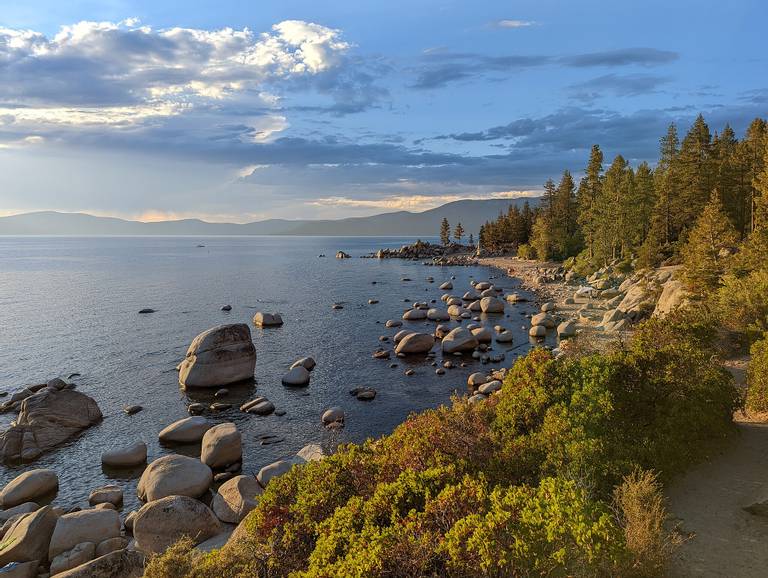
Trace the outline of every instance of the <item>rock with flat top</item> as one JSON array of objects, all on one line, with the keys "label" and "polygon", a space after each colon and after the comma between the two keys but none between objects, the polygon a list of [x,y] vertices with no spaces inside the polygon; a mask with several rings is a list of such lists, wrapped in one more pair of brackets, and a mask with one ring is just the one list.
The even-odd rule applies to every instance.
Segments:
[{"label": "rock with flat top", "polygon": [[205,418],[201,416],[192,416],[174,422],[163,429],[158,436],[160,441],[166,443],[195,443],[201,441],[204,435],[213,425]]},{"label": "rock with flat top", "polygon": [[184,387],[219,387],[253,378],[256,361],[256,352],[252,341],[249,326],[241,323],[213,327],[195,337],[179,367],[179,383]]},{"label": "rock with flat top", "polygon": [[101,457],[102,465],[117,468],[124,467],[134,467],[146,463],[147,455],[147,447],[145,443],[141,441],[137,441],[131,445],[111,450],[103,453]]},{"label": "rock with flat top", "polygon": [[283,325],[283,321],[281,315],[277,313],[273,313],[257,312],[253,318],[253,322],[255,326],[262,327],[279,326]]}]

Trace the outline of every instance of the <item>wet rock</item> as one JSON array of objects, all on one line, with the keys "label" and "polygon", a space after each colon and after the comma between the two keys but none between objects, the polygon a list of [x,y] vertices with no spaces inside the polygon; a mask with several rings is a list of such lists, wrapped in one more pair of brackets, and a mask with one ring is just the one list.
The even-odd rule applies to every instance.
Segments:
[{"label": "wet rock", "polygon": [[133,415],[143,410],[143,406],[139,405],[128,405],[123,407],[123,411],[128,415]]},{"label": "wet rock", "polygon": [[276,411],[273,403],[264,397],[258,397],[253,400],[247,402],[240,407],[241,411],[263,416],[268,415]]},{"label": "wet rock", "polygon": [[403,354],[407,355],[412,354],[424,354],[431,350],[435,342],[433,335],[422,333],[409,333],[397,343],[395,351],[398,354]]},{"label": "wet rock", "polygon": [[480,308],[482,312],[487,313],[504,313],[504,303],[499,299],[493,296],[485,296],[480,301]]},{"label": "wet rock", "polygon": [[323,424],[328,425],[334,423],[343,423],[345,418],[344,411],[340,407],[334,406],[325,411],[322,415],[321,420]]},{"label": "wet rock", "polygon": [[168,443],[195,443],[201,441],[204,435],[213,425],[206,418],[199,416],[191,416],[193,417],[184,418],[169,425],[160,432],[158,437],[161,442]]},{"label": "wet rock", "polygon": [[291,368],[282,378],[282,384],[289,386],[305,386],[309,384],[310,380],[310,373],[302,364]]},{"label": "wet rock", "polygon": [[139,314],[150,314],[156,312],[156,310],[151,308],[144,308],[138,311]]},{"label": "wet rock", "polygon": [[254,316],[252,320],[254,324],[258,327],[266,327],[279,326],[283,325],[283,321],[281,315],[277,313],[273,313],[257,312]]},{"label": "wet rock", "polygon": [[249,327],[244,324],[232,324],[214,327],[200,334],[193,340],[179,369],[179,383],[185,387],[219,387],[253,378],[256,361],[256,352],[252,341]]},{"label": "wet rock", "polygon": [[300,366],[311,372],[316,366],[316,361],[311,357],[305,357],[296,361],[291,365],[290,369]]},{"label": "wet rock", "polygon": [[479,344],[477,339],[468,329],[459,327],[452,330],[442,339],[442,349],[444,353],[449,354],[471,351]]},{"label": "wet rock", "polygon": [[99,504],[108,503],[118,507],[122,505],[123,501],[123,490],[118,486],[112,485],[108,485],[96,489],[91,492],[88,499],[91,506],[94,506]]}]

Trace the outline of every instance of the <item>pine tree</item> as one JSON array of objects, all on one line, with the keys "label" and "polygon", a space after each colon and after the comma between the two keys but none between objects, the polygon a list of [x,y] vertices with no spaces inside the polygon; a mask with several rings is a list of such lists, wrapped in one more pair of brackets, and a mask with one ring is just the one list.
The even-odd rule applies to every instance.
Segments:
[{"label": "pine tree", "polygon": [[470,247],[474,247],[475,243],[474,242],[474,238],[472,233],[470,233],[468,243]]},{"label": "pine tree", "polygon": [[674,207],[673,220],[673,226],[678,235],[685,236],[685,232],[700,214],[707,202],[715,185],[715,172],[713,168],[711,134],[709,128],[701,115],[699,115],[686,135],[682,142],[679,155],[672,165],[677,165],[680,175],[679,198]]},{"label": "pine tree", "polygon": [[682,251],[685,279],[692,290],[700,294],[705,294],[717,288],[725,271],[726,262],[730,249],[736,246],[738,236],[724,211],[720,198],[719,192],[715,189],[690,233],[687,244]]},{"label": "pine tree", "polygon": [[456,242],[460,243],[465,232],[460,222],[456,225],[454,232],[454,238]]},{"label": "pine tree", "polygon": [[673,214],[676,209],[680,183],[676,161],[679,154],[679,141],[676,127],[673,122],[668,128],[667,133],[660,141],[660,158],[656,168],[654,180],[657,200],[655,210],[655,214],[658,220],[661,234],[660,238],[663,245],[668,245],[676,239],[676,232],[673,226]]},{"label": "pine tree", "polygon": [[577,195],[578,212],[577,221],[582,230],[589,253],[590,259],[593,255],[593,243],[595,231],[595,208],[594,204],[600,193],[603,167],[603,153],[598,145],[593,145],[591,150],[588,164],[585,170],[585,175],[580,183]]},{"label": "pine tree", "polygon": [[762,172],[758,173],[753,182],[753,187],[755,191],[753,227],[754,231],[759,231],[768,229],[768,140],[766,140]]},{"label": "pine tree", "polygon": [[450,226],[448,220],[444,217],[441,224],[440,233],[440,239],[442,244],[447,246],[450,242]]}]

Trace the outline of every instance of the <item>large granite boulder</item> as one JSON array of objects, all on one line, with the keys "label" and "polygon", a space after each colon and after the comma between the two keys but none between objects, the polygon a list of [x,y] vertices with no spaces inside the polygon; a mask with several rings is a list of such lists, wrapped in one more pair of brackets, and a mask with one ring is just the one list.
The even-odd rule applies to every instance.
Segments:
[{"label": "large granite boulder", "polygon": [[131,445],[115,449],[102,453],[101,459],[104,466],[119,468],[126,467],[134,467],[146,463],[147,455],[147,447],[145,443],[141,441],[137,441]]},{"label": "large granite boulder", "polygon": [[255,477],[244,475],[239,475],[225,482],[219,489],[212,502],[212,509],[221,522],[236,524],[243,520],[247,514],[257,506],[259,497],[264,491]]},{"label": "large granite boulder", "polygon": [[133,527],[133,533],[138,549],[148,554],[161,553],[184,536],[191,538],[196,545],[222,532],[221,524],[212,511],[202,502],[186,496],[173,495],[145,504],[137,513]]},{"label": "large granite boulder", "polygon": [[689,303],[691,295],[680,280],[672,278],[663,284],[663,289],[657,303],[652,315],[654,317],[663,317],[675,310],[684,307]]},{"label": "large granite boulder", "polygon": [[157,459],[147,466],[140,479],[137,488],[138,497],[142,500],[148,502],[175,495],[197,498],[207,492],[212,482],[213,477],[210,467],[199,460],[186,456],[171,454]]},{"label": "large granite boulder", "polygon": [[21,515],[10,527],[0,543],[0,568],[11,561],[24,562],[43,559],[47,556],[50,541],[57,523],[58,518],[50,506],[46,506],[34,512]]},{"label": "large granite boulder", "polygon": [[494,296],[485,296],[480,301],[480,308],[482,312],[489,313],[504,313],[504,302]]},{"label": "large granite boulder", "polygon": [[53,470],[47,469],[34,469],[23,473],[12,480],[4,487],[0,493],[0,507],[7,509],[28,502],[33,501],[38,497],[53,493],[58,489],[58,476]]},{"label": "large granite boulder", "polygon": [[94,399],[80,392],[70,389],[59,390],[54,388],[46,387],[21,402],[19,416],[11,427],[0,435],[0,459],[7,462],[12,461],[28,462],[35,459],[45,452],[68,440],[81,431],[101,421],[103,415]]},{"label": "large granite boulder", "polygon": [[222,468],[242,460],[242,442],[241,435],[234,423],[226,422],[215,426],[207,431],[204,436],[202,442],[201,461],[211,468]]},{"label": "large granite boulder", "polygon": [[249,327],[245,324],[232,324],[214,327],[198,335],[191,344],[184,359],[179,366],[179,382],[183,387],[216,387],[253,378],[256,361],[256,351],[252,341]]},{"label": "large granite boulder", "polygon": [[92,542],[84,542],[77,545],[71,549],[58,555],[51,561],[50,568],[51,575],[58,575],[68,570],[73,569],[90,561],[95,557],[95,551],[96,545]]},{"label": "large granite boulder", "polygon": [[420,333],[410,333],[398,342],[395,351],[398,354],[421,354],[429,352],[434,345],[435,341],[434,336],[430,334]]},{"label": "large granite boulder", "polygon": [[84,542],[91,542],[96,544],[106,539],[120,537],[120,518],[116,510],[106,509],[89,509],[62,515],[57,522],[48,549],[48,557],[50,561],[60,554],[67,551]]},{"label": "large granite boulder", "polygon": [[471,351],[478,346],[478,339],[467,329],[459,327],[452,330],[442,339],[442,349],[444,353],[448,354]]}]

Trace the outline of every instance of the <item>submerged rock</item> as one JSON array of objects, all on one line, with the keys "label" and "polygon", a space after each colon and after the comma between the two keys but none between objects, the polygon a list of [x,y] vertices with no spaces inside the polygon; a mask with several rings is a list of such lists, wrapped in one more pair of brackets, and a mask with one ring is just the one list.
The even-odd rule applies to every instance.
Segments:
[{"label": "submerged rock", "polygon": [[164,428],[158,435],[160,441],[167,443],[195,443],[201,441],[204,435],[213,425],[205,418],[201,416],[194,416],[186,418],[180,419]]},{"label": "submerged rock", "polygon": [[179,369],[179,383],[185,387],[217,387],[253,378],[256,361],[256,352],[252,341],[249,327],[244,324],[232,324],[214,327],[200,334],[193,340]]}]

